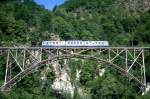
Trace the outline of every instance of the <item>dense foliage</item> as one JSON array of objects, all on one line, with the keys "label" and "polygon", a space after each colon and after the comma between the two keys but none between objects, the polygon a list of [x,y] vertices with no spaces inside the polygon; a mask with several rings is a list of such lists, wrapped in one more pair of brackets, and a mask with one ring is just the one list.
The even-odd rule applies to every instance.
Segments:
[{"label": "dense foliage", "polygon": [[[132,8],[128,7],[125,0],[67,0],[62,6],[57,6],[51,11],[46,10],[43,6],[37,4],[32,0],[0,0],[0,46],[22,46],[20,45],[29,46],[40,46],[42,40],[50,40],[51,34],[55,34],[60,35],[61,39],[68,40],[108,40],[111,46],[150,46],[150,10],[144,10],[144,8],[140,8],[133,11]],[[147,99],[150,97],[149,94],[141,97],[138,93],[138,89],[134,85],[134,84],[129,82],[120,75],[113,71],[114,70],[107,69],[104,76],[101,77],[97,76],[95,78],[96,72],[98,67],[96,63],[92,61],[85,61],[84,64],[78,64],[82,62],[77,62],[71,61],[69,67],[70,65],[71,71],[70,76],[74,85],[82,87],[89,96],[88,98],[97,99],[139,99],[143,98]],[[66,98],[70,99],[70,95],[61,95],[55,92],[51,87],[52,81],[54,79],[54,75],[51,71],[46,82],[39,81],[39,77],[40,73],[33,74],[28,77],[23,79],[12,91],[0,93],[0,99],[66,99]],[[75,81],[74,76],[77,68],[82,69],[81,76],[79,81]],[[4,75],[2,66],[5,65],[1,60],[0,62],[0,76]],[[148,81],[150,81],[150,69],[148,68],[146,72]],[[78,93],[75,92],[74,99],[78,99],[81,98]],[[150,63],[149,60],[148,55],[146,55],[147,67]]]}]

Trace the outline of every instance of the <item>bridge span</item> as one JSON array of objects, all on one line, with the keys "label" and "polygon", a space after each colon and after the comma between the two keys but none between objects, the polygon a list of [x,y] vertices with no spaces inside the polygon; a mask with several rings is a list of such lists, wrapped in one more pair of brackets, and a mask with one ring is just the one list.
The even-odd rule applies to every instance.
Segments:
[{"label": "bridge span", "polygon": [[[23,78],[34,72],[41,67],[51,63],[51,62],[65,59],[78,58],[78,59],[91,60],[95,61],[99,64],[104,65],[102,64],[106,64],[111,68],[115,69],[118,73],[122,75],[122,77],[126,77],[128,81],[135,81],[138,87],[143,91],[144,91],[147,83],[146,80],[146,76],[145,72],[146,68],[145,64],[145,55],[149,55],[146,53],[150,53],[150,47],[0,47],[0,61],[4,61],[4,64],[0,64],[0,67],[6,68],[5,69],[4,77],[0,77],[3,78],[3,82],[0,86],[0,90],[3,91],[10,90],[18,82]],[[16,71],[15,67],[16,68],[18,69]]]}]

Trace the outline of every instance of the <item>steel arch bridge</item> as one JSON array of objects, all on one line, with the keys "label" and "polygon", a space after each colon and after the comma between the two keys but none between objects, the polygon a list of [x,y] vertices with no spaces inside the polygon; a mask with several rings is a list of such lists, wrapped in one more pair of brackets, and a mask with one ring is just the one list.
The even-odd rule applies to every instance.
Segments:
[{"label": "steel arch bridge", "polygon": [[[145,66],[145,61],[144,55],[145,51],[149,51],[150,49],[150,48],[142,47],[110,47],[90,48],[85,48],[87,47],[81,48],[70,47],[65,48],[61,47],[54,48],[32,47],[0,47],[0,55],[1,59],[5,62],[3,66],[3,68],[5,68],[5,76],[0,78],[4,78],[3,82],[1,85],[0,89],[1,91],[5,91],[9,90],[18,82],[23,78],[29,74],[33,73],[34,71],[43,66],[45,66],[45,64],[50,64],[51,62],[63,59],[67,59],[74,58],[84,59],[93,60],[100,64],[104,63],[115,69],[125,77],[126,77],[130,80],[134,80],[139,88],[143,91],[144,91],[146,87]],[[16,68],[18,69],[16,71],[15,67]]]}]

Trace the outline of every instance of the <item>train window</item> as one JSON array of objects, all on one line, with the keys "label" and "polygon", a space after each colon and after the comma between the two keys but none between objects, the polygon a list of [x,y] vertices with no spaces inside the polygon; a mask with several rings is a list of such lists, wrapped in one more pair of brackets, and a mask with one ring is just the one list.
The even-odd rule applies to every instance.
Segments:
[{"label": "train window", "polygon": [[85,43],[88,44],[88,42]]},{"label": "train window", "polygon": [[58,44],[58,42],[55,43]]},{"label": "train window", "polygon": [[76,41],[73,43],[76,44]]},{"label": "train window", "polygon": [[79,42],[76,43],[79,44]]},{"label": "train window", "polygon": [[70,43],[73,44],[73,42]]},{"label": "train window", "polygon": [[55,44],[55,42],[52,43]]},{"label": "train window", "polygon": [[82,42],[79,43],[82,44]]}]

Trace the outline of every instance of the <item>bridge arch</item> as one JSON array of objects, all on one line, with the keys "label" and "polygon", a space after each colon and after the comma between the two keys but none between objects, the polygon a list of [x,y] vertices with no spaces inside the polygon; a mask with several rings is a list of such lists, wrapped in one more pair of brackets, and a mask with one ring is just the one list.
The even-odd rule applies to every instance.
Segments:
[{"label": "bridge arch", "polygon": [[46,59],[42,61],[37,63],[30,67],[25,69],[25,70],[19,73],[13,78],[10,80],[5,84],[0,87],[2,91],[5,90],[6,90],[14,86],[14,84],[29,74],[30,74],[34,71],[32,70],[38,69],[48,62],[55,61],[62,59],[68,59],[72,58],[85,59],[90,60],[88,59],[99,62],[103,62],[107,64],[108,64],[109,67],[113,66],[113,68],[114,68],[119,72],[125,74],[126,76],[131,78],[138,84],[142,87],[144,87],[146,86],[133,75],[117,65],[109,61],[99,58],[97,58],[93,56],[88,55],[72,54],[67,55],[66,53],[66,55],[62,55],[51,57],[50,59]]}]

